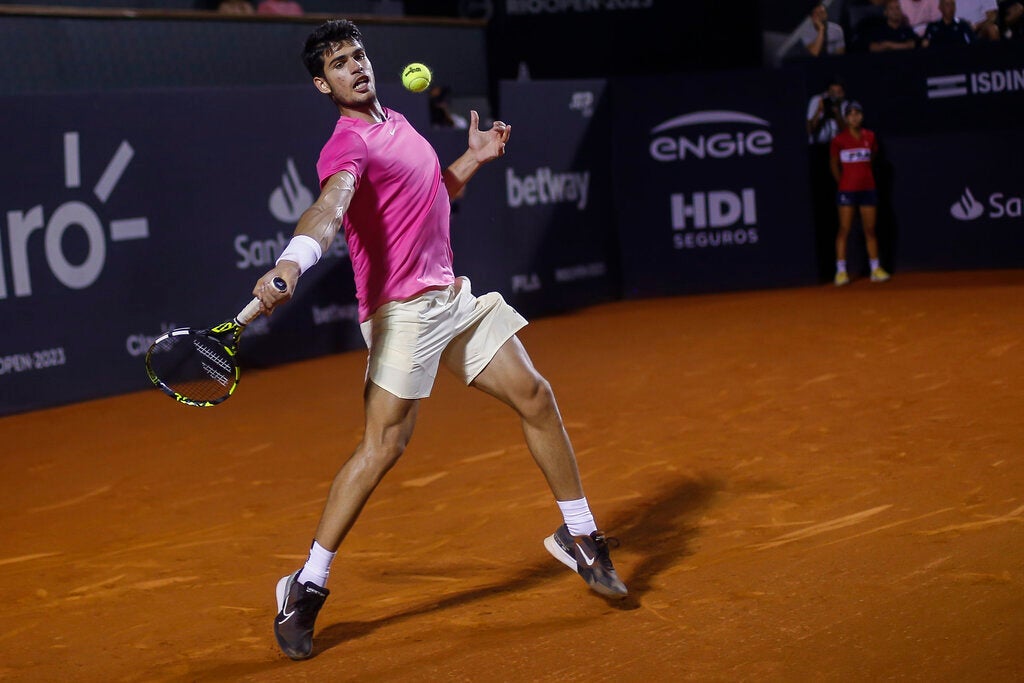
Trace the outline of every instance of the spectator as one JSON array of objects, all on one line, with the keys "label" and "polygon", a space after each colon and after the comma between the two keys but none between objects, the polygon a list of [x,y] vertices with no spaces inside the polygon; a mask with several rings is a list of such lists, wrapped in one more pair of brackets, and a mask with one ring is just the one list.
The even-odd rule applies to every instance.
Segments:
[{"label": "spectator", "polygon": [[923,36],[929,23],[940,20],[942,16],[939,9],[937,0],[900,0],[900,7],[910,26],[919,37]]},{"label": "spectator", "polygon": [[828,21],[828,12],[823,2],[815,2],[809,15],[810,23],[804,22],[799,30],[799,36],[808,53],[815,58],[824,54],[833,55],[844,54],[846,49],[843,29],[836,23]]},{"label": "spectator", "polygon": [[968,21],[971,25],[977,37],[982,40],[999,41],[999,32],[997,24],[998,12],[997,0],[959,0],[957,16]]},{"label": "spectator", "polygon": [[223,14],[250,15],[255,13],[255,9],[249,0],[221,0],[217,6],[217,12]]},{"label": "spectator", "polygon": [[295,0],[262,0],[257,4],[256,13],[262,15],[297,16],[303,15],[303,10],[299,2]]},{"label": "spectator", "polygon": [[835,245],[836,253],[836,270],[834,281],[835,286],[842,286],[851,282],[846,267],[847,242],[854,218],[855,209],[859,208],[860,217],[870,263],[870,278],[872,282],[884,282],[891,277],[880,265],[878,243],[875,231],[878,199],[872,164],[878,148],[874,132],[862,127],[864,115],[862,106],[858,102],[852,101],[847,104],[844,112],[846,128],[831,141],[831,172],[838,185],[837,200],[839,227]]},{"label": "spectator", "polygon": [[939,0],[939,9],[942,16],[940,20],[929,23],[922,41],[922,47],[937,47],[941,48],[970,45],[976,41],[976,36],[969,22],[956,16],[956,0]]},{"label": "spectator", "polygon": [[846,32],[846,49],[847,53],[855,52],[859,53],[868,51],[870,36],[879,28],[885,24],[883,4],[877,4],[863,0],[858,4],[847,4],[847,22],[843,25]]},{"label": "spectator", "polygon": [[907,22],[901,9],[899,0],[887,0],[884,6],[885,24],[874,29],[869,37],[869,50],[872,52],[915,49],[918,45],[918,38]]},{"label": "spectator", "polygon": [[468,123],[464,117],[451,111],[449,100],[451,90],[449,86],[433,85],[429,92],[430,121],[433,127],[447,127],[461,129],[468,129]]},{"label": "spectator", "polygon": [[1009,40],[1020,41],[1024,36],[1024,21],[1021,20],[1024,15],[1024,1],[1020,0],[1003,0],[999,8],[998,24],[1000,35],[1003,40]]},{"label": "spectator", "polygon": [[806,125],[810,144],[828,144],[843,127],[843,107],[846,101],[845,86],[839,78],[833,78],[829,82],[824,92],[815,95],[809,100]]}]

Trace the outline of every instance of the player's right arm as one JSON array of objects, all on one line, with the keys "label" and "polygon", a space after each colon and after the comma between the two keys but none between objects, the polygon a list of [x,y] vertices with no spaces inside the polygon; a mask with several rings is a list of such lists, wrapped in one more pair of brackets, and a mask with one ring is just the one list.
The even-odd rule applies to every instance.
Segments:
[{"label": "player's right arm", "polygon": [[[276,265],[259,279],[253,289],[253,294],[261,300],[264,312],[268,314],[279,304],[290,299],[301,274],[315,263],[331,245],[342,227],[344,216],[350,205],[355,188],[355,177],[348,171],[341,171],[327,179],[317,200],[300,216],[291,241],[278,260]],[[271,283],[276,276],[281,278],[288,284],[285,292],[279,292]]]}]

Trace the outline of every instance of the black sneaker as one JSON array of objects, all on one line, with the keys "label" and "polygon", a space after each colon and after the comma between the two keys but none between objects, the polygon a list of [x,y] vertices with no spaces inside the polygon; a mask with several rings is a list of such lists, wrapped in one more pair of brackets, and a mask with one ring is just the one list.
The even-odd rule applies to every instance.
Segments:
[{"label": "black sneaker", "polygon": [[279,611],[274,622],[274,633],[280,648],[290,659],[297,660],[309,658],[312,652],[312,638],[315,620],[330,591],[311,582],[300,584],[296,581],[300,571],[294,574],[282,577],[276,586],[276,594]]},{"label": "black sneaker", "polygon": [[606,538],[602,531],[595,531],[589,536],[572,536],[564,523],[555,533],[544,540],[544,545],[550,554],[581,576],[591,589],[607,597],[617,599],[625,598],[628,594],[628,589],[619,578],[610,559],[609,542],[617,547],[618,541],[613,538]]}]

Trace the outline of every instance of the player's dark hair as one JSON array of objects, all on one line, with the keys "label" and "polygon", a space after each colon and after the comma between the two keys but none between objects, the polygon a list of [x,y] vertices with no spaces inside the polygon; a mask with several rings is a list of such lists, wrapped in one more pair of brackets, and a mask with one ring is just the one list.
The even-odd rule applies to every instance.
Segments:
[{"label": "player's dark hair", "polygon": [[334,50],[343,44],[363,44],[362,33],[352,21],[340,19],[326,21],[315,29],[308,37],[303,52],[302,59],[308,71],[312,77],[324,77],[324,55],[329,51]]}]

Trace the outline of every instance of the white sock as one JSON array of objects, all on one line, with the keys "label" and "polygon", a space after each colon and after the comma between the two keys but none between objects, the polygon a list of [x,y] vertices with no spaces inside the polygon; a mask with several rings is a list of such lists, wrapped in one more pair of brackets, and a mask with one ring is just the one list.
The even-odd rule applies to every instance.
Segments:
[{"label": "white sock", "polygon": [[556,501],[562,513],[564,521],[570,534],[574,536],[588,536],[597,529],[596,523],[585,497],[576,500],[566,501]]},{"label": "white sock", "polygon": [[879,259],[870,259],[870,267],[872,271],[877,270],[880,266]]},{"label": "white sock", "polygon": [[311,547],[308,558],[297,579],[299,585],[310,581],[321,587],[326,587],[330,571],[330,566],[336,554],[327,550],[314,541]]},{"label": "white sock", "polygon": [[836,260],[836,272],[846,272],[846,260]]}]

